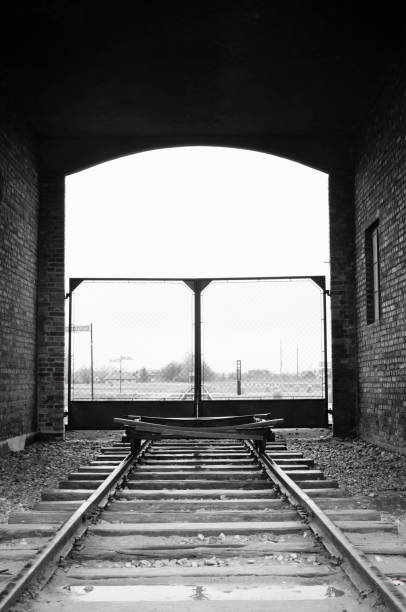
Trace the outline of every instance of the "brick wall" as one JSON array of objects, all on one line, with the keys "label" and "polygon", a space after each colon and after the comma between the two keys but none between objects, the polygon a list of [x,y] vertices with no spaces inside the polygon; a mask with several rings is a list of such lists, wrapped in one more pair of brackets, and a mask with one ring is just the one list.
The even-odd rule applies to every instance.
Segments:
[{"label": "brick wall", "polygon": [[5,128],[0,118],[0,440],[36,430],[36,411],[35,406],[36,384],[35,362],[36,358],[36,304],[37,270],[38,194],[38,186],[35,149],[33,143],[11,117],[4,120]]},{"label": "brick wall", "polygon": [[332,349],[333,402],[334,416],[334,434],[340,436],[355,434],[358,424],[357,382],[355,291],[355,267],[354,262],[355,256],[354,239],[355,233],[354,210],[354,176],[352,172],[332,172],[329,176],[329,203],[330,237],[331,303]]},{"label": "brick wall", "polygon": [[[406,205],[406,80],[397,72],[370,113],[359,146],[355,185],[356,235],[356,277],[360,426],[361,435],[366,438],[390,447],[406,449],[406,240],[405,227]],[[367,326],[366,300],[365,230],[379,218],[381,309],[381,319]]]},{"label": "brick wall", "polygon": [[42,177],[40,184],[39,253],[38,312],[38,429],[41,434],[48,436],[63,436],[64,384],[64,184],[64,177]]}]

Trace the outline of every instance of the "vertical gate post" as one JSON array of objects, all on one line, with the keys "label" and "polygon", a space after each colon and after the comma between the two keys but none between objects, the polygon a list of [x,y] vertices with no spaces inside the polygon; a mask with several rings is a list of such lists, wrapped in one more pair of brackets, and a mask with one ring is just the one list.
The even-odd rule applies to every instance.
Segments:
[{"label": "vertical gate post", "polygon": [[201,281],[196,280],[194,284],[194,304],[195,332],[194,344],[195,358],[194,381],[194,417],[199,417],[201,398],[202,369],[201,348],[201,292],[202,290]]},{"label": "vertical gate post", "polygon": [[327,307],[326,300],[328,292],[324,287],[323,292],[323,338],[324,360],[323,367],[324,365],[324,386],[325,408],[324,421],[325,419],[325,427],[328,427],[328,403],[329,399],[328,388],[328,359],[327,346],[328,348],[327,339]]},{"label": "vertical gate post", "polygon": [[[323,332],[323,385],[324,407],[323,419],[324,423],[324,427],[328,427],[328,402],[329,398],[328,387],[328,350],[327,327],[327,297],[331,294],[326,288],[326,281],[325,276],[312,276],[311,279],[321,290],[322,294],[322,310]],[[298,365],[297,367],[297,373],[298,371]]]},{"label": "vertical gate post", "polygon": [[94,372],[93,351],[93,325],[94,324],[90,323],[90,365],[91,373],[90,371],[91,379],[91,398],[93,401],[94,397]]},{"label": "vertical gate post", "polygon": [[66,297],[69,299],[68,318],[68,361],[67,365],[68,369],[68,392],[67,396],[68,404],[68,415],[70,418],[71,400],[72,372],[72,291],[70,287],[70,290]]},{"label": "vertical gate post", "polygon": [[71,412],[72,390],[74,371],[72,373],[72,361],[73,357],[72,352],[72,335],[73,331],[72,316],[72,306],[73,296],[74,290],[82,283],[81,279],[73,278],[69,278],[69,293],[65,297],[69,299],[68,318],[68,361],[67,365],[68,373],[68,390],[67,394],[68,408],[68,423],[67,428],[68,430],[70,425],[71,419]]},{"label": "vertical gate post", "polygon": [[202,353],[201,330],[201,292],[210,284],[211,280],[205,279],[184,279],[183,281],[194,293],[194,323],[195,327],[194,334],[194,416],[197,418],[200,414],[200,407],[202,399]]}]

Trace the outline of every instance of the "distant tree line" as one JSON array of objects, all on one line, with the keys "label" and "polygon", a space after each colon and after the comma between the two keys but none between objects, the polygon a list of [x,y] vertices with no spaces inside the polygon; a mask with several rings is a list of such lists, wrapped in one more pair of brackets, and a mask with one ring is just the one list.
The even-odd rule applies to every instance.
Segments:
[{"label": "distant tree line", "polygon": [[[147,382],[157,381],[174,382],[190,382],[194,373],[194,359],[191,354],[187,354],[183,361],[171,361],[163,367],[157,370],[153,370],[143,367],[135,371],[123,370],[121,374],[122,381]],[[242,372],[242,380],[246,382],[258,381],[270,384],[288,382],[294,379],[298,382],[321,380],[321,370],[304,370],[297,373],[284,373],[276,372],[266,369],[251,369]],[[217,372],[204,360],[203,365],[204,381],[236,380],[236,371],[228,372]],[[94,369],[94,382],[111,382],[119,379],[119,369],[107,366]],[[91,372],[89,367],[81,367],[73,372],[73,381],[77,384],[91,384]],[[67,372],[65,372],[65,382],[67,382]]]}]

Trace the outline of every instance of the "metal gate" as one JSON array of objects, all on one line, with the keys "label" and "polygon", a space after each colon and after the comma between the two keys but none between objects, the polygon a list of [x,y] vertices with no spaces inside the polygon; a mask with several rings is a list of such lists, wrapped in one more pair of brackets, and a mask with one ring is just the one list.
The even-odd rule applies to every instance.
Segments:
[{"label": "metal gate", "polygon": [[325,278],[320,276],[192,279],[71,278],[69,289],[69,322],[67,328],[67,365],[65,379],[69,429],[113,429],[113,417],[130,414],[185,417],[219,416],[233,414],[271,413],[273,417],[283,417],[285,427],[322,427],[327,425],[328,386],[326,303]]}]

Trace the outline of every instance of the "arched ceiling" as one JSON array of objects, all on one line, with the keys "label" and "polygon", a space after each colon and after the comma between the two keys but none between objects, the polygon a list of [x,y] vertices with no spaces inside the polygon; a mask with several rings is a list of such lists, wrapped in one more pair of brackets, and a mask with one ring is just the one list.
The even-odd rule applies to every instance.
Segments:
[{"label": "arched ceiling", "polygon": [[318,167],[351,163],[352,143],[371,105],[378,95],[390,62],[403,54],[401,21],[386,8],[361,3],[319,2],[222,1],[201,3],[191,2],[188,7],[174,2],[103,2],[64,0],[20,1],[13,4],[5,4],[2,16],[4,36],[0,36],[0,85],[11,107],[26,118],[41,141],[45,165],[68,171],[120,155],[159,146],[182,144],[216,144],[240,146],[277,153]]}]

